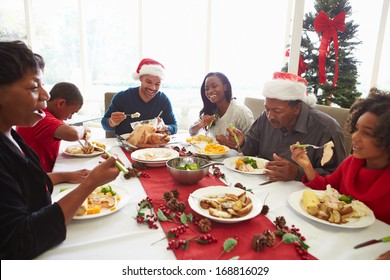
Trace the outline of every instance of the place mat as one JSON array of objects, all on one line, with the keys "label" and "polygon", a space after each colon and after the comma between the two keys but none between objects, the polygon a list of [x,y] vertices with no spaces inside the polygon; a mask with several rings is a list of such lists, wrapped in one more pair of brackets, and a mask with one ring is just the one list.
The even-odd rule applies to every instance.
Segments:
[{"label": "place mat", "polygon": [[[218,242],[210,244],[200,244],[196,242],[190,242],[188,248],[184,250],[180,248],[173,251],[177,259],[182,260],[193,259],[200,260],[223,259],[230,259],[235,258],[251,260],[255,259],[272,260],[298,260],[302,258],[296,252],[294,244],[286,244],[282,243],[276,246],[280,242],[281,238],[277,236],[274,247],[266,247],[262,252],[257,252],[252,249],[252,237],[256,234],[261,234],[267,229],[272,231],[276,230],[275,225],[265,216],[261,214],[251,220],[230,224],[225,224],[212,222],[212,228],[209,233],[214,237],[218,239]],[[184,202],[186,206],[185,214],[191,213],[195,216],[200,216],[193,211],[188,204],[188,198],[189,194],[200,188],[211,186],[223,186],[225,185],[221,180],[210,174],[194,185],[189,186],[176,183],[169,173],[168,169],[165,167],[155,167],[142,170],[148,174],[148,176],[139,178],[147,196],[151,198],[156,212],[160,205],[166,205],[162,195],[167,191],[178,190],[179,194],[179,201]],[[238,242],[234,249],[229,252],[223,253],[223,243],[228,238],[236,238]],[[198,230],[194,232],[189,229],[176,239],[186,239],[198,236],[201,234]],[[159,222],[165,233],[180,225],[170,222]],[[132,163],[133,161],[128,151],[123,149],[125,154]],[[308,259],[317,259],[309,254],[308,254]],[[190,227],[195,228],[194,224],[190,224]]]}]

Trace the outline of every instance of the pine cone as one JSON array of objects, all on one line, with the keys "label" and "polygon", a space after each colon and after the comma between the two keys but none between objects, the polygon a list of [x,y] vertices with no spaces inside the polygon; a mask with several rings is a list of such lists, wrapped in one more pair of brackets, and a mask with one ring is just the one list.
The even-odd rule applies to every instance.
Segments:
[{"label": "pine cone", "polygon": [[139,172],[135,169],[133,168],[129,168],[128,166],[127,170],[130,171],[126,174],[124,174],[124,178],[127,179],[131,179],[129,178],[136,177],[138,173]]},{"label": "pine cone", "polygon": [[176,211],[176,206],[178,202],[177,199],[173,198],[171,198],[167,203],[166,205],[168,209],[173,210],[171,211]]},{"label": "pine cone", "polygon": [[178,202],[180,203],[177,203],[175,207],[175,211],[182,212],[184,212],[186,208],[185,204],[182,202]]},{"label": "pine cone", "polygon": [[135,160],[132,164],[132,167],[136,169],[143,170],[147,168],[146,164],[136,161]]},{"label": "pine cone", "polygon": [[174,199],[174,194],[170,191],[166,191],[168,192],[164,192],[163,197],[163,199],[167,202],[169,202],[173,197]]},{"label": "pine cone", "polygon": [[266,246],[271,247],[273,246],[276,238],[275,234],[271,231],[267,229],[268,230],[265,230],[263,234],[266,238]]},{"label": "pine cone", "polygon": [[259,235],[254,235],[252,239],[252,248],[257,252],[259,252],[263,250],[267,245],[267,238],[262,234],[257,234]]},{"label": "pine cone", "polygon": [[172,193],[175,198],[178,199],[179,197],[179,191],[176,189],[170,191],[172,192]]},{"label": "pine cone", "polygon": [[278,216],[274,222],[275,226],[279,229],[283,229],[286,224],[286,221],[284,217],[283,216],[279,216],[279,218]]},{"label": "pine cone", "polygon": [[239,188],[245,190],[246,190],[246,186],[245,188],[241,183],[236,183],[234,186],[234,187]]},{"label": "pine cone", "polygon": [[211,225],[212,225],[211,221],[207,218],[203,218],[198,221],[198,226],[199,230],[203,233],[208,233],[211,229]]},{"label": "pine cone", "polygon": [[166,203],[167,208],[173,211],[180,212],[184,212],[184,211],[186,207],[184,203],[183,202],[179,202],[176,198],[172,198]]},{"label": "pine cone", "polygon": [[266,215],[268,214],[269,210],[269,206],[267,205],[263,205],[261,212],[261,214]]},{"label": "pine cone", "polygon": [[177,198],[179,198],[179,194],[178,190],[170,190],[172,191],[165,192],[163,195],[163,199],[167,202],[168,202],[173,198],[179,199]]}]

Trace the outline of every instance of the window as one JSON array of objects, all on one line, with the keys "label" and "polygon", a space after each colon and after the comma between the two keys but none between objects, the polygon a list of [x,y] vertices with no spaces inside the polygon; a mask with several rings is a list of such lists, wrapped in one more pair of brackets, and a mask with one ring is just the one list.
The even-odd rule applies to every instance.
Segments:
[{"label": "window", "polygon": [[[103,96],[106,91],[118,91],[140,84],[131,78],[141,58],[148,57],[154,58],[165,65],[168,74],[160,89],[171,98],[180,129],[188,129],[189,125],[198,118],[198,114],[202,104],[200,96],[200,86],[205,75],[211,71],[219,71],[225,73],[232,84],[234,96],[243,101],[246,96],[261,97],[262,83],[272,77],[272,73],[281,69],[285,65],[286,35],[286,26],[289,20],[287,0],[264,1],[252,0],[116,0],[72,0],[66,1],[36,0],[32,1],[14,0],[2,0],[0,12],[0,32],[1,40],[21,39],[29,43],[34,51],[42,55],[46,60],[45,81],[48,91],[56,82],[67,81],[75,83],[81,90],[86,101],[79,114],[100,115],[104,113]],[[370,86],[373,60],[381,11],[381,1],[368,2],[363,0],[355,0],[351,2],[355,22],[360,25],[358,39],[362,41],[356,55],[362,63],[358,67],[360,84],[358,89],[363,93],[367,92]],[[388,77],[390,56],[387,52],[383,51],[378,80],[378,87],[390,87],[390,81]],[[390,45],[390,31],[388,22],[383,50],[388,49]],[[305,5],[305,13],[313,8],[314,0],[306,0]],[[24,7],[25,3],[29,3],[29,7]]]}]

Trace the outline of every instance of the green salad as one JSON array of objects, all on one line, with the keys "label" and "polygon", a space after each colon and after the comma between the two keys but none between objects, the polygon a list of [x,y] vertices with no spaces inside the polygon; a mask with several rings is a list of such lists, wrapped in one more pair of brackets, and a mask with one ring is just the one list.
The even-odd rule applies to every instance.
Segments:
[{"label": "green salad", "polygon": [[180,170],[197,170],[199,169],[199,165],[196,163],[187,163],[183,166],[178,166],[177,169]]},{"label": "green salad", "polygon": [[258,169],[257,163],[255,159],[248,157],[244,157],[243,163],[244,162],[246,164],[250,164],[254,169]]}]

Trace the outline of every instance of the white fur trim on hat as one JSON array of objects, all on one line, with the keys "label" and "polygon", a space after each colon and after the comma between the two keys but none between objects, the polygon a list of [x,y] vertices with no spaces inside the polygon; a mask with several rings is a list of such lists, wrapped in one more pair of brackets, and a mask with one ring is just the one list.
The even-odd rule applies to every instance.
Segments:
[{"label": "white fur trim on hat", "polygon": [[309,95],[308,96],[306,84],[305,83],[287,79],[275,79],[265,83],[263,89],[262,93],[264,97],[277,99],[285,101],[301,100],[308,104],[309,106],[313,106],[316,102],[316,98],[313,94]]},{"label": "white fur trim on hat", "polygon": [[160,64],[142,64],[137,70],[137,72],[133,73],[133,77],[135,80],[139,80],[142,75],[150,75],[159,77],[160,79],[164,79],[165,75],[165,71],[164,67]]}]

